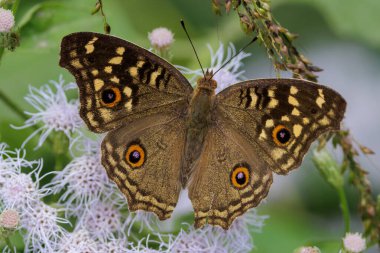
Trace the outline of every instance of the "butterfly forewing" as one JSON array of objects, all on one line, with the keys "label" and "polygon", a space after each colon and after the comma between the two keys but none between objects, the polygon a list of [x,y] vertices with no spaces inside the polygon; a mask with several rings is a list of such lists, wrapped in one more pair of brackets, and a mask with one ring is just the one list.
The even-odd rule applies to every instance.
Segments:
[{"label": "butterfly forewing", "polygon": [[248,139],[256,151],[267,163],[274,172],[281,174],[285,174],[300,164],[311,143],[321,134],[329,130],[338,130],[345,111],[346,104],[344,100],[338,93],[327,87],[306,81],[293,79],[261,79],[248,81],[231,86],[217,95],[216,115],[224,115],[231,125],[243,136]]},{"label": "butterfly forewing", "polygon": [[61,45],[61,56],[60,65],[68,70],[75,76],[80,92],[80,99],[81,105],[80,114],[91,130],[97,132],[102,132],[111,130],[135,119],[155,114],[179,109],[180,113],[185,110],[192,88],[186,79],[173,66],[157,56],[144,49],[124,40],[111,36],[87,32],[82,32],[69,35],[63,38]]}]

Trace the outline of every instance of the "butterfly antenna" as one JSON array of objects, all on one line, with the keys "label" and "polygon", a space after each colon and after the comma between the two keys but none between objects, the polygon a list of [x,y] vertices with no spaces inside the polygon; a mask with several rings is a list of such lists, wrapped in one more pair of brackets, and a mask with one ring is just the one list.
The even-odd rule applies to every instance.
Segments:
[{"label": "butterfly antenna", "polygon": [[222,69],[234,58],[238,55],[249,46],[257,40],[257,36],[255,36],[249,43],[242,48],[236,53],[225,63],[215,72],[213,74],[211,78],[210,79],[216,75],[216,73],[217,73]]},{"label": "butterfly antenna", "polygon": [[201,68],[203,74],[205,77],[205,73],[199,58],[196,50],[189,35],[185,26],[185,24],[183,20],[179,21],[181,22],[181,25],[185,32],[190,42],[194,52],[195,52],[196,57]]}]

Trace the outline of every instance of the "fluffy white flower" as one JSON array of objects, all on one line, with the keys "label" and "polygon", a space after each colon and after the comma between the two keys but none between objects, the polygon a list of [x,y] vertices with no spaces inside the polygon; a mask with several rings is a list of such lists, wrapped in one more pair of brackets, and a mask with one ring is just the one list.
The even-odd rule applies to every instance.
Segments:
[{"label": "fluffy white flower", "polygon": [[100,252],[98,243],[93,239],[91,237],[88,231],[84,229],[80,229],[72,233],[68,233],[64,236],[59,244],[57,252],[62,253],[81,253],[88,252],[95,253]]},{"label": "fluffy white flower", "polygon": [[[29,94],[24,98],[31,106],[37,110],[37,112],[24,112],[31,117],[22,126],[18,127],[12,126],[17,129],[22,129],[37,125],[42,123],[42,126],[35,131],[24,141],[23,146],[32,138],[39,133],[41,133],[37,146],[37,148],[42,145],[51,132],[56,131],[63,132],[71,142],[75,140],[74,136],[80,134],[79,128],[84,124],[80,117],[78,111],[78,100],[68,101],[65,92],[74,87],[72,84],[65,84],[62,76],[60,76],[58,82],[54,81],[50,81],[50,85],[45,85],[38,89],[31,86],[29,88]],[[53,90],[51,86],[55,87]]]},{"label": "fluffy white flower", "polygon": [[148,37],[152,46],[157,49],[160,50],[167,49],[174,41],[174,36],[172,32],[166,28],[162,27],[160,27],[153,30],[151,31],[153,32],[148,33]]},{"label": "fluffy white flower", "polygon": [[105,242],[109,239],[115,238],[114,234],[123,235],[123,232],[121,228],[121,216],[118,209],[114,206],[112,202],[110,203],[99,201],[94,201],[85,212],[82,217],[80,217],[78,222],[77,227],[82,227],[86,229],[90,234],[94,238],[99,240]]},{"label": "fluffy white flower", "polygon": [[362,237],[360,233],[347,233],[343,239],[343,244],[345,249],[350,252],[353,253],[358,253],[364,251],[366,248],[366,242],[365,238]]},{"label": "fluffy white flower", "polygon": [[[245,71],[240,69],[243,65],[242,60],[246,58],[252,54],[242,52],[241,52],[236,56],[225,66],[218,72],[216,74],[213,78],[217,83],[218,87],[217,86],[216,93],[217,93],[227,87],[245,79],[243,75]],[[211,57],[211,63],[207,70],[215,72],[222,66],[230,60],[232,56],[236,54],[236,49],[232,43],[227,47],[227,51],[225,55],[224,44],[220,43],[219,47],[215,53],[209,44],[208,47],[210,51]],[[188,74],[192,75],[191,82],[195,82],[199,78],[203,77],[202,69],[191,70],[182,66],[175,66],[184,74]]]},{"label": "fluffy white flower", "polygon": [[139,231],[137,232],[141,233],[143,230],[145,228],[151,231],[155,231],[155,228],[160,228],[160,223],[159,223],[156,215],[150,212],[146,212],[141,210],[137,210],[136,212],[130,213],[129,214],[123,225],[123,229],[127,229],[127,235],[129,236],[131,233],[132,228],[137,225],[139,227]]},{"label": "fluffy white flower", "polygon": [[13,27],[15,23],[14,16],[11,10],[7,10],[3,8],[0,8],[0,32],[9,32]]},{"label": "fluffy white flower", "polygon": [[[39,189],[40,174],[42,167],[42,160],[34,161],[28,161],[24,158],[26,153],[22,150],[10,151],[5,150],[3,144],[0,149],[0,199],[6,208],[13,208],[21,212],[41,199],[49,194],[49,191],[45,189]],[[22,167],[31,170],[28,174],[22,173],[21,172]],[[32,178],[36,178],[34,182]]]},{"label": "fluffy white flower", "polygon": [[321,253],[320,249],[314,246],[315,247],[302,247],[296,252],[301,253]]},{"label": "fluffy white flower", "polygon": [[84,155],[73,159],[62,171],[56,172],[56,175],[52,181],[53,182],[46,187],[50,187],[55,194],[64,190],[64,192],[59,199],[59,203],[65,206],[68,215],[77,215],[89,207],[93,201],[99,200],[101,196],[110,196],[115,190],[114,184],[110,182],[103,166],[101,165],[99,152],[92,154]]},{"label": "fluffy white flower", "polygon": [[25,232],[24,239],[26,247],[32,251],[45,252],[52,252],[56,251],[62,236],[66,231],[58,224],[68,224],[69,222],[65,219],[58,217],[58,210],[45,204],[41,201],[36,203],[35,203],[22,213],[20,223]]},{"label": "fluffy white flower", "polygon": [[226,231],[218,227],[207,225],[200,229],[195,229],[191,227],[186,231],[182,229],[174,241],[171,241],[167,247],[170,251],[168,252],[208,252],[213,253],[226,252],[249,252],[254,248],[250,234],[250,227],[258,230],[261,228],[266,217],[257,215],[255,209],[243,216],[238,218],[232,225],[229,230]]},{"label": "fluffy white flower", "polygon": [[111,239],[111,240],[105,243],[100,243],[99,248],[99,252],[106,253],[127,253],[129,252],[128,247],[128,242],[126,238],[124,237],[116,239]]}]

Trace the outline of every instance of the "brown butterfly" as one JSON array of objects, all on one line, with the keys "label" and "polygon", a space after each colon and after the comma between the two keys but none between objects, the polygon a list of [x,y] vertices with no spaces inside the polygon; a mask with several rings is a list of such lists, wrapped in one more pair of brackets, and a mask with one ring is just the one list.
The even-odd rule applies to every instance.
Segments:
[{"label": "brown butterfly", "polygon": [[130,211],[141,210],[153,212],[162,220],[170,217],[176,205],[181,189],[187,187],[195,214],[195,227],[201,227],[207,223],[228,229],[234,219],[257,205],[267,194],[272,181],[272,172],[283,175],[299,166],[311,143],[322,133],[331,130],[338,130],[345,111],[346,102],[338,93],[327,87],[308,81],[292,79],[269,79],[251,80],[234,84],[215,95],[216,83],[209,72],[199,79],[194,90],[183,75],[173,66],[161,58],[142,48],[119,38],[90,32],[81,32],[68,35],[62,39],[60,65],[68,70],[75,76],[80,92],[80,115],[93,133],[109,132],[102,143],[102,162],[109,176],[126,196]]}]

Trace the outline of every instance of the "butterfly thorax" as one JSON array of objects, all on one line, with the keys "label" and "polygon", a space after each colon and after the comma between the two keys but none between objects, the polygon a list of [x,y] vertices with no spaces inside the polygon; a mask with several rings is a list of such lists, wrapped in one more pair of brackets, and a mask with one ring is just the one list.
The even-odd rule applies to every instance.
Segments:
[{"label": "butterfly thorax", "polygon": [[212,79],[212,72],[207,71],[204,77],[199,79],[196,87],[193,93],[188,112],[186,141],[181,173],[181,182],[183,187],[186,187],[190,175],[195,163],[200,156],[203,148],[205,139],[211,122],[211,114],[214,102],[215,92],[217,85],[216,81]]}]

